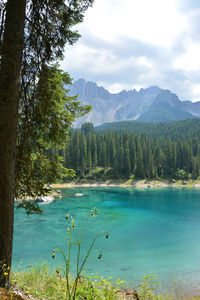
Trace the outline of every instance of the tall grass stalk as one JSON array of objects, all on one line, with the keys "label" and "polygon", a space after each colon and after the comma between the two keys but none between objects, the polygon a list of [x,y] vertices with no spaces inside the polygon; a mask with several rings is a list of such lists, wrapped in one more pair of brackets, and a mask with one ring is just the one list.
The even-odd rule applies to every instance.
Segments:
[{"label": "tall grass stalk", "polygon": [[[76,296],[77,288],[78,283],[80,279],[86,262],[91,253],[91,252],[96,241],[101,235],[105,235],[106,240],[109,236],[107,231],[102,231],[97,234],[92,241],[82,261],[80,261],[81,249],[83,238],[87,223],[90,217],[94,218],[98,211],[96,208],[93,208],[88,214],[82,226],[80,233],[78,231],[73,218],[71,214],[66,214],[66,219],[68,223],[67,226],[67,249],[66,253],[60,249],[55,248],[52,253],[52,258],[55,258],[55,253],[59,253],[63,256],[65,264],[66,287],[66,299],[71,300],[75,300]],[[70,285],[70,270],[71,256],[72,248],[75,244],[78,248],[76,263],[76,275],[74,281],[72,285]],[[103,256],[101,250],[97,250],[99,253],[98,257],[99,259]]]}]

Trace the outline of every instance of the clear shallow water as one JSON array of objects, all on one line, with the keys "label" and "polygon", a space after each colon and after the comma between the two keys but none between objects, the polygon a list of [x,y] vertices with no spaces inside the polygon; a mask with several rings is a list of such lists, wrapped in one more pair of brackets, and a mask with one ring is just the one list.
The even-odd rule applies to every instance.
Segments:
[{"label": "clear shallow water", "polygon": [[[66,223],[65,216],[68,211],[72,214],[77,225],[81,224],[91,208],[97,207],[100,214],[89,221],[83,245],[83,251],[87,248],[92,238],[101,230],[107,230],[109,234],[109,240],[102,236],[96,243],[94,249],[103,249],[103,256],[101,260],[97,259],[98,253],[93,253],[89,259],[85,269],[88,274],[96,272],[106,278],[112,276],[114,280],[119,277],[134,286],[146,274],[157,274],[164,285],[171,285],[172,280],[176,281],[178,288],[196,293],[200,292],[200,191],[193,189],[176,189],[140,190],[116,188],[76,188],[63,190],[63,198],[47,205],[42,205],[43,214],[27,216],[23,210],[16,210],[15,215],[14,250],[13,265],[16,269],[21,261],[23,267],[43,261],[60,264],[63,258],[58,254],[53,262],[50,253],[55,248],[66,249]],[[75,197],[75,193],[83,193],[84,197]]]}]

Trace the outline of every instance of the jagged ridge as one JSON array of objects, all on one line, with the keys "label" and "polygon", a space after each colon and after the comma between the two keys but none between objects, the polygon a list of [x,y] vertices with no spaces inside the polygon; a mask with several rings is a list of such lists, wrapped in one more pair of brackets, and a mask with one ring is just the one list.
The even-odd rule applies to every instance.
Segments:
[{"label": "jagged ridge", "polygon": [[111,93],[102,87],[98,87],[96,83],[88,81],[88,82],[83,79],[78,79],[70,88],[71,90],[70,95],[79,95],[78,99],[85,104],[89,104],[93,106],[93,109],[90,113],[83,117],[78,119],[75,124],[75,127],[80,127],[83,122],[93,122],[95,126],[97,126],[107,122],[113,122],[125,120],[135,120],[147,122],[159,122],[164,121],[168,122],[172,121],[188,119],[189,118],[200,117],[200,102],[182,101],[179,99],[177,95],[168,90],[162,89],[156,86],[151,87],[137,91],[135,89],[126,91],[126,89],[118,93],[114,94]]}]

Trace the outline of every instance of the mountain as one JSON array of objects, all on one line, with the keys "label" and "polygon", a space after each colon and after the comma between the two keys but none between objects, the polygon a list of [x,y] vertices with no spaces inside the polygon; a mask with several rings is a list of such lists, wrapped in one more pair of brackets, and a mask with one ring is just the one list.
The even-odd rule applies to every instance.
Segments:
[{"label": "mountain", "polygon": [[98,87],[96,83],[88,81],[88,82],[83,79],[78,79],[70,88],[70,96],[79,95],[78,100],[82,101],[85,104],[89,104],[93,106],[92,111],[85,116],[78,119],[73,126],[80,127],[83,122],[92,122],[96,126],[109,122],[135,120],[145,122],[169,122],[179,120],[184,120],[190,118],[200,117],[200,102],[182,101],[179,99],[177,95],[168,90],[162,89],[156,86],[151,87],[137,91],[135,89],[126,91],[126,90],[113,94],[102,87]]}]

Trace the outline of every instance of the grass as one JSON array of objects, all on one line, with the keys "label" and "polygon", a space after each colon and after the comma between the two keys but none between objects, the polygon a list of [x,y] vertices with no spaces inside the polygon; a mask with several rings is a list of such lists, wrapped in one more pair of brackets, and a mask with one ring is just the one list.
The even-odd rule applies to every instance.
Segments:
[{"label": "grass", "polygon": [[[11,278],[11,282],[14,287],[22,289],[24,294],[31,295],[35,299],[43,299],[53,300],[57,299],[59,300],[66,299],[66,279],[62,270],[58,268],[56,271],[52,272],[47,264],[42,264],[35,267],[30,267],[23,271],[12,273]],[[131,296],[128,296],[118,291],[125,288],[124,282],[119,280],[115,283],[112,283],[111,279],[107,280],[99,276],[90,277],[83,275],[79,281],[77,288],[76,299],[79,300],[110,300],[135,299]],[[159,291],[160,285],[155,275],[145,276],[140,284],[136,287],[140,300],[182,300],[187,298],[176,296],[175,288],[169,291],[167,295],[162,295]],[[187,300],[198,300],[200,297],[192,297]],[[70,278],[70,284],[74,283],[73,282],[72,278]]]},{"label": "grass", "polygon": [[[46,299],[50,300],[57,299],[57,300],[66,299],[66,279],[61,269],[51,272],[48,265],[43,264],[35,267],[31,267],[25,271],[16,272],[11,274],[11,282],[13,286],[21,288],[25,294],[29,294],[36,299]],[[80,280],[77,288],[76,299],[86,299],[90,300],[94,299],[98,300],[117,299],[123,299],[120,294],[119,297],[116,293],[122,285],[122,282],[118,281],[115,287],[112,284],[110,280],[106,280],[101,277],[96,276],[92,278],[90,277],[82,276]],[[71,285],[73,281],[71,277],[70,283]]]}]

